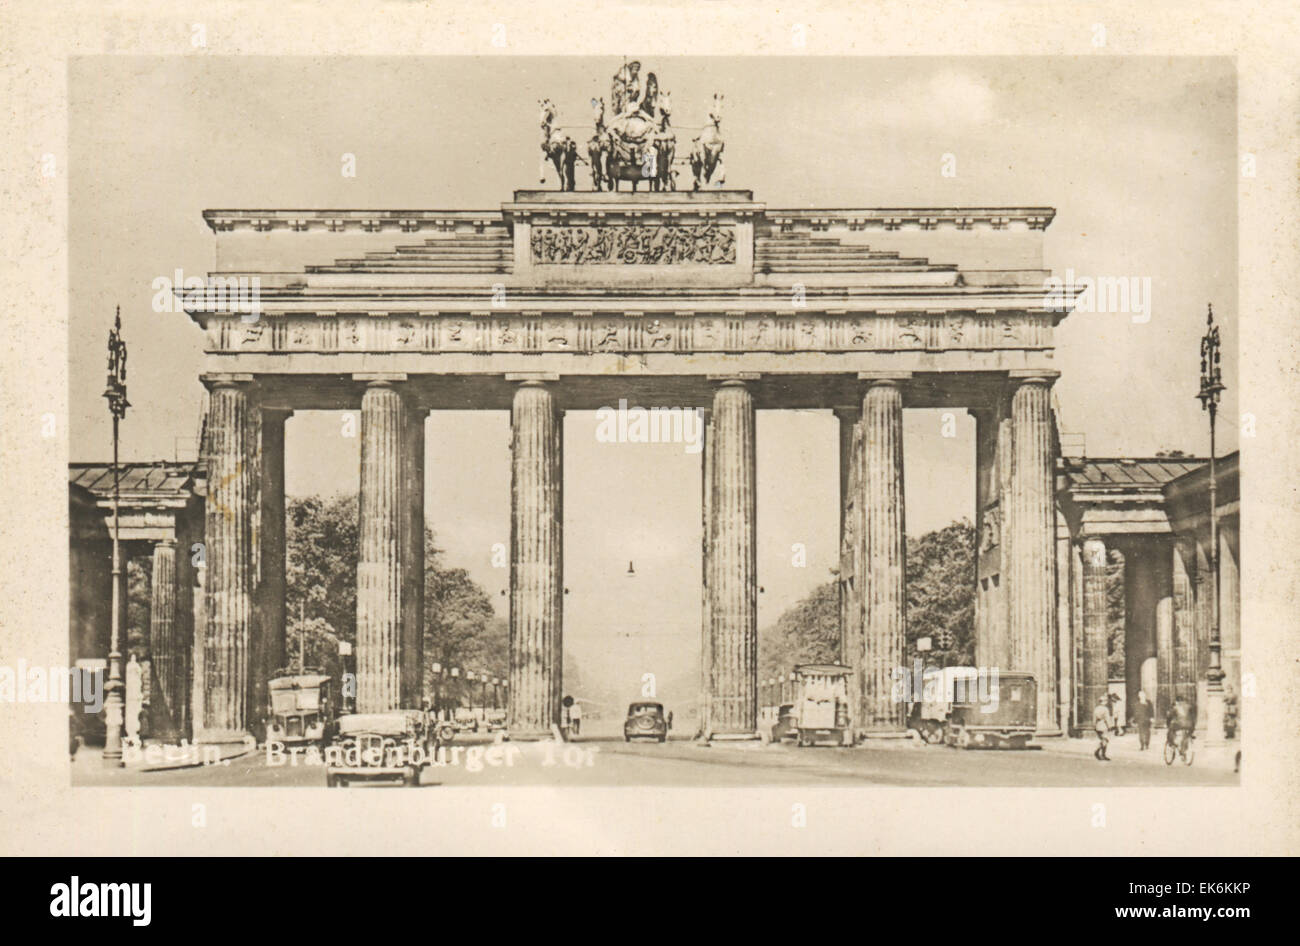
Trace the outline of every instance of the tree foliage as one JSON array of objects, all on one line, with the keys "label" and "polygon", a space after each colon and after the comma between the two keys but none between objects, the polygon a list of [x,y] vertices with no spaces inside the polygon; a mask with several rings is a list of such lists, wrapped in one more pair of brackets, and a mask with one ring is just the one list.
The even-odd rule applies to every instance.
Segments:
[{"label": "tree foliage", "polygon": [[[909,661],[916,653],[916,639],[929,636],[932,644],[931,656],[937,659],[941,655],[948,665],[974,663],[974,636],[975,533],[973,525],[966,519],[908,541],[906,578],[907,654]],[[831,581],[819,586],[781,615],[777,622],[759,632],[760,678],[786,673],[797,664],[840,660],[839,582]],[[941,647],[943,632],[951,634],[951,646]]]},{"label": "tree foliage", "polygon": [[[355,495],[324,498],[313,496],[287,500],[286,613],[289,655],[296,660],[300,630],[305,643],[307,662],[337,674],[343,670],[337,652],[340,640],[356,644],[356,571],[358,559],[358,500]],[[433,664],[438,662],[446,673],[452,668],[475,671],[502,678],[506,677],[508,641],[505,621],[495,616],[490,596],[461,568],[448,566],[431,530],[425,529],[424,675],[426,696],[433,694]],[[442,690],[443,699],[469,695],[464,683]]]},{"label": "tree foliage", "polygon": [[963,519],[944,528],[908,541],[906,587],[907,609],[907,657],[909,661],[919,654],[915,645],[919,638],[929,637],[931,642],[930,657],[949,666],[973,665],[974,659],[975,558],[975,528],[969,520]]}]

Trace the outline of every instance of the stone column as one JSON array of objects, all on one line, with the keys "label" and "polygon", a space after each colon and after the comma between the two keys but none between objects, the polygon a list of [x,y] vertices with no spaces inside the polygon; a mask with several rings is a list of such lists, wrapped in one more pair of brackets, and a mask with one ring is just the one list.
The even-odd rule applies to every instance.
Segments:
[{"label": "stone column", "polygon": [[179,612],[177,549],[176,541],[164,540],[154,545],[151,580],[150,645],[153,691],[151,695],[150,730],[170,742],[176,738],[183,723],[178,685],[183,683],[181,649],[183,645],[177,635],[184,623]]},{"label": "stone column", "polygon": [[991,409],[968,409],[976,424],[976,496],[975,517],[976,537],[975,570],[974,659],[977,666],[1005,666],[1005,661],[1000,661],[1001,648],[998,644],[1005,635],[995,612],[1000,601],[999,588],[1001,569],[1000,563],[999,516],[998,502],[1001,494],[998,476],[999,412]]},{"label": "stone column", "polygon": [[1107,548],[1101,538],[1090,538],[1083,543],[1082,553],[1083,581],[1082,645],[1083,649],[1081,695],[1079,702],[1079,724],[1085,730],[1091,728],[1093,712],[1099,699],[1107,695],[1108,619],[1107,592]]},{"label": "stone column", "polygon": [[1195,543],[1181,538],[1174,543],[1172,555],[1172,589],[1174,598],[1173,641],[1173,690],[1176,698],[1183,698],[1195,704],[1196,698],[1197,647],[1196,643],[1194,574],[1195,570]]},{"label": "stone column", "polygon": [[507,727],[512,740],[549,738],[552,727],[559,724],[562,681],[562,419],[551,389],[539,381],[525,381],[515,389],[512,412],[511,552],[510,597],[510,680]]},{"label": "stone column", "polygon": [[711,494],[713,445],[712,410],[701,410],[703,437],[701,492],[702,526],[701,551],[701,600],[702,614],[700,658],[701,668],[699,695],[699,709],[700,717],[697,737],[708,740],[710,733],[711,655],[710,556],[710,524],[712,520]]},{"label": "stone column", "polygon": [[423,656],[424,634],[425,550],[425,497],[424,486],[425,464],[425,410],[411,406],[407,410],[402,474],[404,497],[402,508],[406,515],[404,523],[403,601],[401,655],[401,676],[402,706],[412,708],[419,707],[424,694],[424,663]]},{"label": "stone column", "polygon": [[277,670],[286,667],[285,562],[284,430],[290,411],[263,409],[259,412],[258,436],[259,440],[257,474],[259,484],[255,540],[256,546],[256,564],[252,651],[254,659],[250,662],[250,718],[255,733],[261,736],[264,732],[269,700],[268,682]]},{"label": "stone column", "polygon": [[256,462],[256,405],[244,382],[218,379],[211,389],[207,427],[209,444],[205,537],[206,549],[206,630],[203,643],[202,676],[202,729],[195,732],[196,742],[240,742],[249,731],[249,671],[254,581],[254,514],[257,484],[253,475]]},{"label": "stone column", "polygon": [[856,407],[838,408],[833,411],[839,422],[840,517],[840,572],[839,576],[840,634],[840,663],[855,669],[848,679],[849,706],[856,710],[862,703],[862,684],[861,675],[864,664],[862,627],[861,580],[858,574],[862,557],[862,530],[861,474],[862,440],[861,409]]},{"label": "stone column", "polygon": [[1056,663],[1057,625],[1055,594],[1055,464],[1052,410],[1050,404],[1050,378],[1029,376],[1018,382],[1011,399],[1012,457],[1009,494],[1005,498],[1006,520],[1003,541],[1009,543],[1009,564],[1011,669],[1034,673],[1037,682],[1038,728],[1040,733],[1058,732]]},{"label": "stone column", "polygon": [[[1238,528],[1226,521],[1221,520],[1219,527],[1220,548],[1219,573],[1221,664],[1224,673],[1223,682],[1225,694],[1229,692],[1241,698],[1241,644],[1240,613],[1241,609]],[[1222,738],[1221,732],[1215,734],[1217,738]]]},{"label": "stone column", "polygon": [[905,728],[905,704],[892,698],[896,673],[905,672],[905,530],[902,425],[903,402],[898,379],[875,379],[866,390],[862,411],[862,518],[865,542],[862,572],[863,630],[862,704],[856,728],[869,733],[899,732]]},{"label": "stone column", "polygon": [[206,684],[205,655],[205,643],[208,620],[206,552],[205,557],[194,567],[194,583],[192,587],[192,626],[189,677],[190,691],[189,726],[194,742],[205,729],[204,717]]},{"label": "stone column", "polygon": [[1070,664],[1072,676],[1071,702],[1072,712],[1070,723],[1074,731],[1082,730],[1087,723],[1084,712],[1087,707],[1084,701],[1086,695],[1083,688],[1084,668],[1084,636],[1085,632],[1084,611],[1085,590],[1084,581],[1084,562],[1082,544],[1076,541],[1071,546],[1070,584],[1071,588],[1071,617]]},{"label": "stone column", "polygon": [[756,580],[755,415],[752,395],[742,380],[726,380],[715,390],[712,413],[713,448],[712,453],[710,547],[709,551],[711,606],[709,721],[712,738],[755,738],[757,734],[757,619]]},{"label": "stone column", "polygon": [[1058,506],[1056,512],[1056,590],[1058,641],[1056,658],[1059,678],[1058,683],[1058,720],[1062,729],[1068,731],[1070,727],[1071,711],[1076,684],[1073,657],[1074,637],[1077,630],[1073,622],[1071,569],[1073,554],[1069,528],[1064,514]]},{"label": "stone column", "polygon": [[1155,584],[1154,645],[1156,660],[1156,693],[1147,696],[1155,705],[1156,719],[1161,719],[1174,702],[1176,671],[1175,634],[1175,592],[1173,586],[1173,561],[1176,555],[1171,543],[1163,539],[1154,543],[1153,551],[1157,557],[1152,563],[1151,570]]},{"label": "stone column", "polygon": [[359,520],[359,556],[357,574],[357,713],[383,712],[402,707],[401,651],[405,585],[403,540],[409,527],[409,514],[403,503],[403,443],[407,425],[402,395],[388,380],[371,380],[366,387],[361,404],[361,458]]},{"label": "stone column", "polygon": [[1201,712],[1199,708],[1208,707],[1208,689],[1209,647],[1213,617],[1213,593],[1207,532],[1198,536],[1196,551],[1195,609],[1196,645],[1196,705],[1198,709],[1196,726],[1198,731],[1203,731],[1206,727],[1207,712]]}]

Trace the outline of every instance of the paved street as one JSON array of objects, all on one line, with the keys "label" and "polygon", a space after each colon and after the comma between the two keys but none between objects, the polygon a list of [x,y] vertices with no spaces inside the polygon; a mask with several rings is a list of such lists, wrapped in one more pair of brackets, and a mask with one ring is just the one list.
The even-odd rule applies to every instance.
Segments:
[{"label": "paved street", "polygon": [[[1161,765],[1158,742],[1144,755],[1120,739],[1114,743],[1111,763],[1100,763],[1091,756],[1092,742],[1057,743],[1038,751],[963,751],[937,746],[923,746],[903,740],[878,743],[852,749],[818,748],[800,749],[788,744],[747,748],[704,748],[683,737],[664,743],[624,743],[621,738],[598,736],[565,744],[493,744],[487,736],[464,735],[456,739],[446,765],[425,768],[420,786],[526,785],[722,787],[801,784],[846,785],[1076,787],[1091,786],[1231,786],[1239,781],[1222,755],[1206,755],[1191,767]],[[73,766],[73,785],[190,786],[325,786],[324,770],[320,764],[269,764],[263,750],[216,765],[153,772],[103,769],[95,752],[84,750]]]}]

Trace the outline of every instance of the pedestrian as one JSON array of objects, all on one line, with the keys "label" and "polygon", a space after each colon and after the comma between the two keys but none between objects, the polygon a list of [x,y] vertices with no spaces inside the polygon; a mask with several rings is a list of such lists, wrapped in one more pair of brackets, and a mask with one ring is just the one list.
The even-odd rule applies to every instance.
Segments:
[{"label": "pedestrian", "polygon": [[1154,714],[1154,709],[1144,690],[1140,690],[1138,694],[1138,702],[1133,714],[1138,731],[1140,749],[1145,750],[1149,747],[1151,731]]},{"label": "pedestrian", "polygon": [[580,733],[580,729],[582,714],[580,703],[575,699],[569,711],[570,717],[571,732],[575,736]]},{"label": "pedestrian", "polygon": [[1101,761],[1110,761],[1106,753],[1109,740],[1109,734],[1112,727],[1112,719],[1107,696],[1102,696],[1098,700],[1094,713],[1094,725],[1098,740],[1098,746],[1094,753],[1094,757]]}]

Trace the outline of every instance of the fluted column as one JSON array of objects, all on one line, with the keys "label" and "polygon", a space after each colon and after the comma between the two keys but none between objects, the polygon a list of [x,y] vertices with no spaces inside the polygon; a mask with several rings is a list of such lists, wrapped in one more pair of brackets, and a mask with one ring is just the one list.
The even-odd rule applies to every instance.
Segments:
[{"label": "fluted column", "polygon": [[710,549],[709,554],[711,606],[709,721],[712,737],[751,737],[757,734],[757,651],[755,451],[755,419],[753,397],[743,380],[726,380],[715,390],[713,402]]},{"label": "fluted column", "polygon": [[205,520],[206,566],[206,631],[204,635],[201,685],[203,698],[202,729],[196,732],[196,741],[210,742],[240,741],[248,731],[249,669],[254,573],[254,531],[257,410],[245,386],[239,382],[215,381],[209,400],[208,428],[210,452]]},{"label": "fluted column", "polygon": [[1174,598],[1173,656],[1173,687],[1174,697],[1196,703],[1196,665],[1197,653],[1194,592],[1195,554],[1194,543],[1183,539],[1175,540],[1172,552],[1172,587]]},{"label": "fluted column", "polygon": [[508,729],[512,739],[545,738],[560,721],[562,670],[562,414],[557,410],[552,390],[539,381],[525,381],[515,390],[512,412],[511,557],[510,590],[510,684],[508,702]]},{"label": "fluted column", "polygon": [[285,423],[291,411],[264,409],[259,410],[257,465],[258,490],[255,541],[256,564],[250,671],[250,719],[256,735],[263,736],[269,700],[268,682],[277,670],[286,667],[286,626],[285,603],[286,577],[284,470]]},{"label": "fluted column", "polygon": [[700,719],[697,737],[707,738],[710,732],[711,654],[710,553],[711,494],[713,445],[712,410],[702,410],[703,444],[701,471],[701,504],[702,516],[701,561],[701,649],[700,654],[701,670],[699,694]]},{"label": "fluted column", "polygon": [[150,634],[149,647],[153,677],[153,692],[151,696],[151,732],[171,737],[176,735],[182,722],[180,702],[183,695],[177,687],[183,683],[181,643],[176,636],[182,623],[178,618],[178,597],[177,547],[174,541],[166,540],[154,544],[151,583]]},{"label": "fluted column", "polygon": [[402,706],[419,707],[423,696],[424,673],[423,669],[425,564],[424,554],[425,504],[424,482],[425,462],[425,410],[408,406],[405,418],[405,440],[403,452],[403,504],[405,532],[403,574],[404,579],[401,656]]},{"label": "fluted column", "polygon": [[839,422],[840,522],[840,563],[839,586],[840,624],[840,662],[854,670],[848,679],[849,706],[856,708],[861,705],[863,659],[862,614],[860,591],[862,581],[859,572],[862,556],[862,504],[860,497],[862,439],[861,410],[857,406],[850,408],[837,408],[834,412]]},{"label": "fluted column", "polygon": [[358,577],[357,581],[357,712],[382,712],[402,707],[401,672],[402,625],[404,592],[403,543],[409,524],[403,502],[403,444],[406,420],[402,396],[390,381],[370,381],[363,395],[361,410],[361,456]]},{"label": "fluted column", "polygon": [[904,703],[894,700],[892,691],[897,673],[905,669],[905,533],[902,426],[902,392],[897,380],[874,380],[864,396],[862,415],[862,495],[865,554],[863,569],[863,622],[864,656],[861,711],[857,727],[868,732],[902,731],[905,724]]},{"label": "fluted column", "polygon": [[1033,377],[1022,380],[1012,394],[1012,459],[1005,539],[1010,541],[1010,619],[1011,669],[1034,673],[1037,685],[1038,731],[1047,732],[1058,730],[1056,660],[1057,633],[1055,591],[1055,519],[1054,496],[1055,462],[1049,378]]},{"label": "fluted column", "polygon": [[1057,703],[1059,723],[1062,729],[1068,731],[1071,724],[1071,707],[1077,683],[1074,661],[1075,636],[1079,631],[1073,620],[1073,582],[1072,575],[1073,551],[1069,529],[1064,513],[1059,506],[1055,509],[1056,525],[1056,571],[1057,647],[1056,659],[1059,674]]},{"label": "fluted column", "polygon": [[1107,661],[1108,655],[1107,550],[1104,541],[1099,538],[1091,538],[1083,543],[1082,556],[1083,589],[1082,630],[1083,641],[1082,680],[1079,690],[1078,717],[1080,726],[1086,729],[1091,726],[1092,715],[1099,699],[1107,695],[1108,673]]}]

